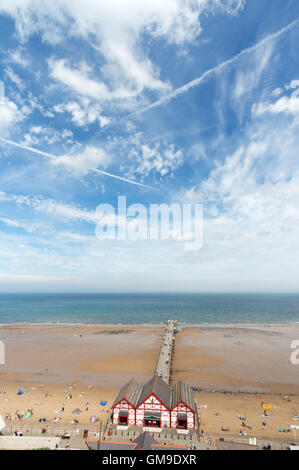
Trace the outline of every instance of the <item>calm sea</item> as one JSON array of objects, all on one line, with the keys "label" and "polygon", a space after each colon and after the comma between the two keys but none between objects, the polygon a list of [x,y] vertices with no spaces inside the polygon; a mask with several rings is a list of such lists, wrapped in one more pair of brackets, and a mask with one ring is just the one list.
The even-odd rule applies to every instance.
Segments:
[{"label": "calm sea", "polygon": [[143,324],[148,323],[157,324],[171,318],[184,323],[284,323],[299,322],[299,295],[281,294],[0,294],[0,323],[80,323]]}]

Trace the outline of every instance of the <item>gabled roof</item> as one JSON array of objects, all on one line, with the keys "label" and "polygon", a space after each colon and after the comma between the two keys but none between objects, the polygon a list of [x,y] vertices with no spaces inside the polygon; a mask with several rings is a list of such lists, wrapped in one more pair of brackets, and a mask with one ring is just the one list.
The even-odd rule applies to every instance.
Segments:
[{"label": "gabled roof", "polygon": [[147,398],[153,393],[163,404],[170,408],[171,404],[171,389],[165,381],[157,375],[154,375],[144,386],[140,394],[137,405],[138,406]]},{"label": "gabled roof", "polygon": [[155,375],[143,386],[134,379],[131,379],[128,383],[123,386],[112,407],[114,407],[123,400],[127,400],[135,409],[138,406],[152,394],[153,394],[166,406],[170,409],[174,407],[181,402],[182,402],[195,412],[196,408],[193,392],[190,386],[183,382],[178,382],[171,388],[160,376]]},{"label": "gabled roof", "polygon": [[173,386],[171,396],[171,408],[175,407],[178,403],[183,402],[190,408],[194,411],[196,410],[196,407],[193,392],[190,386],[185,383],[180,381]]},{"label": "gabled roof", "polygon": [[123,386],[118,395],[112,406],[112,408],[114,407],[120,402],[125,399],[126,400],[133,406],[136,407],[138,400],[142,390],[142,385],[138,383],[135,379],[131,379],[127,384]]},{"label": "gabled roof", "polygon": [[145,450],[152,450],[152,445],[155,444],[159,444],[148,432],[144,432],[132,442],[137,444],[136,450],[140,449]]}]

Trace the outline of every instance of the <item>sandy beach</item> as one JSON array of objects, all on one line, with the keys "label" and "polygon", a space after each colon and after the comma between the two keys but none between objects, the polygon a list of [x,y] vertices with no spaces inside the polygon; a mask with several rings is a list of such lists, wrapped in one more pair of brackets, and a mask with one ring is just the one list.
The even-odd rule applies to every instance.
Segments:
[{"label": "sandy beach", "polygon": [[236,325],[202,326],[183,329],[182,333],[178,334],[176,340],[172,374],[173,382],[180,378],[204,389],[214,391],[218,390],[278,393],[299,393],[299,366],[292,365],[290,358],[292,352],[291,345],[292,341],[299,339],[299,324],[294,325]]},{"label": "sandy beach", "polygon": [[[291,350],[290,345],[293,340],[299,338],[299,325],[224,325],[215,326],[209,325],[196,328],[185,328],[177,335],[172,372],[172,382],[182,379],[203,390],[195,394],[198,405],[207,405],[200,409],[201,426],[205,433],[225,437],[229,434],[239,436],[241,429],[245,430],[247,435],[266,439],[273,438],[290,441],[294,439],[293,432],[283,433],[278,431],[299,423],[292,418],[299,414],[299,367],[290,363]],[[263,417],[262,403],[272,405],[268,418]],[[246,416],[246,422],[252,429],[242,427],[242,421],[237,416]],[[229,433],[221,432],[222,425],[229,427]],[[290,396],[290,402],[285,399],[285,395]],[[262,426],[263,421],[268,426]]]},{"label": "sandy beach", "polygon": [[[0,367],[0,391],[4,390],[6,394],[0,394],[0,414],[14,416],[18,410],[24,414],[33,408],[32,418],[25,418],[18,424],[30,426],[41,426],[40,419],[46,418],[45,426],[63,428],[87,427],[91,429],[99,429],[99,422],[93,425],[89,422],[92,415],[105,423],[109,415],[111,406],[121,386],[134,376],[141,382],[145,382],[153,375],[158,357],[163,327],[122,326],[108,325],[103,326],[89,325],[76,326],[42,325],[5,325],[0,328],[0,338],[5,343],[6,363]],[[79,425],[70,425],[73,419],[79,420]],[[24,395],[16,395],[19,389],[26,391]],[[77,408],[83,412],[79,414],[72,413]],[[100,401],[108,401],[104,407],[100,405]],[[16,425],[19,421],[15,420],[9,423]],[[65,412],[58,413],[63,407]],[[60,418],[55,423],[54,418]]]},{"label": "sandy beach", "polygon": [[[246,432],[246,437],[255,437],[261,439],[266,443],[268,439],[275,439],[290,442],[294,441],[294,432],[280,432],[280,429],[288,430],[291,425],[299,425],[293,418],[298,415],[299,407],[299,393],[291,396],[291,403],[285,399],[283,394],[243,394],[235,393],[224,394],[215,392],[198,392],[195,394],[198,405],[205,405],[208,407],[199,409],[201,420],[201,428],[204,432],[205,436],[211,435],[225,438],[229,436],[240,437],[241,430]],[[268,417],[263,416],[264,410],[260,403],[273,406],[267,411]],[[230,428],[228,433],[221,430],[222,426]],[[246,427],[242,426],[243,421],[246,423]],[[245,421],[238,417],[246,417]],[[267,426],[263,426],[262,422],[266,422]]]},{"label": "sandy beach", "polygon": [[[24,415],[29,410],[33,410],[33,415],[29,418],[24,417],[21,422],[7,420],[7,424],[27,426],[44,426],[68,429],[77,427],[98,430],[101,422],[105,425],[113,402],[121,386],[133,376],[143,384],[154,374],[165,326],[67,325],[2,325],[0,329],[0,338],[6,345],[6,364],[0,367],[0,393],[0,415],[15,416],[17,411]],[[197,404],[205,406],[200,409],[204,433],[221,435],[221,426],[228,426],[232,435],[238,435],[242,426],[238,415],[247,417],[246,423],[252,426],[252,430],[246,428],[247,435],[265,438],[276,438],[292,440],[293,433],[279,433],[280,428],[287,429],[292,424],[296,424],[292,417],[299,414],[299,375],[296,367],[290,363],[290,342],[299,337],[299,325],[246,325],[206,326],[186,327],[176,337],[171,381],[184,380],[200,390],[196,392]],[[272,405],[266,426],[262,426],[263,418],[262,402]],[[95,415],[99,421],[91,425],[90,418]],[[284,395],[290,395],[290,402],[285,399]],[[17,394],[18,390],[25,391],[21,396]],[[71,424],[73,420],[78,420],[79,424]],[[72,413],[77,409],[81,410],[79,414]],[[39,423],[44,417],[46,422]]]}]

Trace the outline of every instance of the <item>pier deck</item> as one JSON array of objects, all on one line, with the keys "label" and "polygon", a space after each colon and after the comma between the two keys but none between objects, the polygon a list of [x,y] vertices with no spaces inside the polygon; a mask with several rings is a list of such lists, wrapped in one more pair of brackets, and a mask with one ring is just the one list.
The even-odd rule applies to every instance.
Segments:
[{"label": "pier deck", "polygon": [[163,342],[161,348],[160,354],[159,356],[155,373],[158,375],[168,384],[170,379],[170,372],[175,336],[177,325],[177,321],[172,320],[168,320],[166,328],[166,332],[163,338]]}]

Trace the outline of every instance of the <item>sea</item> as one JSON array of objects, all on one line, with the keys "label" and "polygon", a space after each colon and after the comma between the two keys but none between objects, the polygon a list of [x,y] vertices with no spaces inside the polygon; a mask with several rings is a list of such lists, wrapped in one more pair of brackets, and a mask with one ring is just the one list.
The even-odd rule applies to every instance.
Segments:
[{"label": "sea", "polygon": [[0,324],[33,323],[90,324],[159,324],[164,323],[169,319],[174,319],[183,324],[201,324],[205,323],[240,324],[299,323],[299,294],[153,294],[81,294],[77,293],[61,294],[48,294],[0,294]]}]

